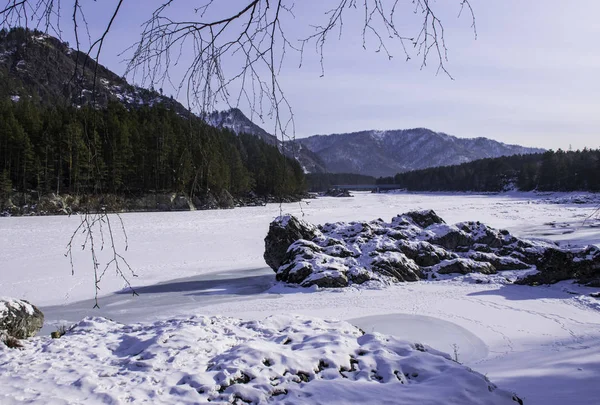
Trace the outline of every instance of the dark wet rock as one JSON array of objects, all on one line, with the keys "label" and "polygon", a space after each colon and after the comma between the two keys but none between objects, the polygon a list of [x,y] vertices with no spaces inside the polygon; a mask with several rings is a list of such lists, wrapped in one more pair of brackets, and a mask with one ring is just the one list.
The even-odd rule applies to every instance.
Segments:
[{"label": "dark wet rock", "polygon": [[495,269],[499,271],[508,270],[520,270],[527,269],[532,267],[531,265],[527,264],[516,258],[508,256],[509,257],[500,257],[495,254],[491,253],[487,253],[479,251],[471,252],[467,255],[470,259],[481,262],[488,262],[493,265]]},{"label": "dark wet rock", "polygon": [[432,237],[429,241],[431,243],[442,247],[449,250],[455,250],[460,247],[467,248],[473,244],[473,240],[469,236],[469,235],[462,230],[458,229],[449,229],[446,233]]},{"label": "dark wet rock", "polygon": [[269,231],[265,239],[265,248],[264,257],[265,261],[273,270],[277,271],[282,264],[288,248],[296,241],[301,239],[310,240],[316,236],[318,231],[315,226],[299,219],[293,216],[282,216],[277,218],[270,224]]},{"label": "dark wet rock", "polygon": [[331,188],[324,192],[323,196],[336,197],[354,197],[350,194],[349,190],[337,188]]},{"label": "dark wet rock", "polygon": [[44,315],[38,308],[27,301],[7,298],[0,298],[0,331],[4,331],[7,335],[17,339],[25,339],[34,336],[42,328],[44,321]]},{"label": "dark wet rock", "polygon": [[336,288],[347,287],[349,284],[348,279],[345,274],[339,272],[335,269],[330,269],[330,272],[325,272],[321,273],[321,277],[317,278],[308,278],[304,280],[301,284],[305,287],[309,287],[315,285],[322,288]]},{"label": "dark wet rock", "polygon": [[488,274],[492,274],[496,273],[496,269],[490,262],[479,262],[472,260],[459,258],[442,262],[436,268],[438,274],[449,274],[453,273],[464,274],[477,273]]},{"label": "dark wet rock", "polygon": [[313,270],[312,266],[309,262],[305,262],[297,263],[294,262],[282,267],[277,273],[275,278],[279,281],[283,281],[294,284],[302,284],[302,282],[312,274]]},{"label": "dark wet rock", "polygon": [[371,270],[384,276],[393,278],[396,281],[418,281],[422,276],[421,268],[413,261],[409,259],[404,254],[388,254],[379,256],[371,262]]},{"label": "dark wet rock", "polygon": [[426,228],[434,224],[443,224],[446,222],[441,218],[432,210],[424,210],[422,211],[414,211],[404,214],[406,216],[412,219],[415,224],[422,228]]},{"label": "dark wet rock", "polygon": [[522,284],[551,284],[559,281],[573,279],[579,283],[594,287],[600,287],[600,249],[594,246],[588,246],[584,248],[570,250],[555,248],[546,249],[538,259],[536,266],[539,272],[519,281]]}]

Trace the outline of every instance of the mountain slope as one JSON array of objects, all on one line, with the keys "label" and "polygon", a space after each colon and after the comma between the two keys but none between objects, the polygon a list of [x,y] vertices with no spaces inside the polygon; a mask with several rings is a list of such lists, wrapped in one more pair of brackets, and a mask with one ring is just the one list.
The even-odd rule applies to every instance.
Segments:
[{"label": "mountain slope", "polygon": [[482,137],[470,139],[459,138],[424,128],[383,131],[364,131],[352,133],[313,136],[296,140],[299,144],[315,153],[325,164],[330,173],[354,173],[375,176],[391,176],[397,173],[431,167],[453,165],[484,158],[530,153],[542,153],[543,149],[509,145]]},{"label": "mountain slope", "polygon": [[4,98],[8,96],[15,100],[23,97],[34,98],[40,101],[43,105],[82,106],[90,103],[103,108],[107,106],[109,101],[117,101],[127,107],[150,106],[161,103],[183,116],[190,112],[177,101],[158,92],[131,85],[124,79],[103,66],[96,63],[84,53],[71,49],[67,43],[38,31],[29,31],[22,28],[0,33],[0,97]]},{"label": "mountain slope", "polygon": [[297,159],[300,163],[305,173],[323,173],[327,171],[325,165],[321,160],[319,156],[301,144],[293,141],[282,142],[246,117],[238,108],[232,108],[228,110],[212,112],[205,120],[208,124],[218,128],[225,128],[230,130],[237,134],[244,133],[255,135],[267,143],[273,145],[277,145],[281,151],[282,149],[286,156]]},{"label": "mountain slope", "polygon": [[[544,150],[503,144],[484,138],[462,139],[425,129],[382,131],[365,131],[347,134],[320,135],[283,143],[246,117],[239,109],[234,108],[227,111],[211,113],[206,119],[209,124],[219,128],[226,128],[236,133],[249,133],[282,150],[286,155],[297,159],[306,173],[354,173],[375,176],[388,176],[405,171],[463,163],[482,158],[525,153],[536,153]],[[69,48],[68,44],[41,32],[15,29],[8,32],[0,30],[0,99],[10,98],[15,101],[23,97],[39,100],[44,106],[80,106],[92,104],[102,108],[106,107],[110,101],[118,101],[128,109],[161,104],[183,116],[191,114],[183,105],[159,92],[130,85],[126,80],[88,58],[85,54]]]},{"label": "mountain slope", "polygon": [[[0,30],[0,99],[11,98],[14,102],[23,97],[36,100],[45,106],[82,106],[92,104],[104,109],[110,101],[117,101],[128,109],[161,104],[182,116],[187,116],[192,113],[176,100],[152,89],[146,89],[129,84],[126,80],[88,57],[84,53],[71,49],[68,44],[58,39],[38,31],[29,31],[22,28],[17,28],[8,32]],[[226,128],[237,134],[244,133],[254,135],[270,145],[278,146],[289,157],[300,156],[300,161],[305,162],[304,170],[308,172],[324,172],[324,165],[314,153],[299,146],[281,142],[246,117],[239,109],[234,108],[227,111],[213,113],[204,118],[207,123],[217,128]]]}]

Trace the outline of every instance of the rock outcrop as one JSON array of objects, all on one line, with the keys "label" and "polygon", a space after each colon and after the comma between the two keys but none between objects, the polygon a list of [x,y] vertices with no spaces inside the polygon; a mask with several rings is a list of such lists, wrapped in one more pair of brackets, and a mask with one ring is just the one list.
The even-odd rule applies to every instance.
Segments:
[{"label": "rock outcrop", "polygon": [[539,271],[519,281],[526,284],[551,283],[570,278],[589,285],[600,285],[600,249],[594,246],[574,249],[565,249],[552,242],[523,240],[512,236],[508,231],[491,228],[479,222],[464,222],[449,226],[432,210],[407,212],[395,217],[388,224],[380,219],[369,222],[331,223],[317,227],[290,215],[280,217],[271,223],[268,235],[265,239],[265,261],[275,272],[278,280],[304,286],[341,287],[373,280],[388,282],[434,279],[444,274],[467,274],[472,273],[493,274],[499,271],[531,269]]},{"label": "rock outcrop", "polygon": [[265,249],[264,258],[266,262],[271,268],[276,269],[282,264],[289,246],[297,241],[304,240],[309,240],[315,237],[318,231],[316,227],[308,223],[293,216],[288,216],[284,217],[279,217],[278,220],[272,222],[270,225],[268,236],[265,240]]},{"label": "rock outcrop", "polygon": [[324,195],[322,196],[335,197],[353,197],[349,191],[349,190],[337,188],[331,188],[322,194]]},{"label": "rock outcrop", "polygon": [[536,263],[537,268],[540,272],[528,276],[517,282],[521,284],[551,284],[563,280],[570,279],[574,279],[583,284],[593,287],[600,287],[600,250],[594,246],[588,246],[569,250],[554,248],[546,249]]},{"label": "rock outcrop", "polygon": [[0,331],[11,337],[18,339],[25,339],[33,336],[42,328],[44,320],[44,315],[37,307],[24,300],[20,300],[0,297]]}]

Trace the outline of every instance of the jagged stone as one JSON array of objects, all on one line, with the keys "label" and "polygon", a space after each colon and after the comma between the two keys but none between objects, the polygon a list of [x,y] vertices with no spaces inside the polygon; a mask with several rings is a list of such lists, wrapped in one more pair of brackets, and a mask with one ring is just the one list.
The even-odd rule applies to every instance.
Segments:
[{"label": "jagged stone", "polygon": [[317,227],[291,216],[280,217],[271,224],[265,243],[265,259],[277,274],[277,280],[304,286],[317,285],[321,287],[341,287],[351,284],[359,284],[370,280],[401,281],[416,281],[422,278],[437,279],[442,274],[467,274],[472,273],[493,274],[498,271],[530,269],[537,265],[538,273],[523,279],[521,283],[550,283],[566,279],[574,279],[582,283],[600,286],[600,250],[594,246],[576,249],[564,249],[551,242],[520,240],[505,230],[496,230],[478,222],[465,222],[448,226],[434,211],[419,211],[396,216],[389,224],[380,219],[370,222],[330,223]]},{"label": "jagged stone", "polygon": [[487,262],[480,262],[472,260],[460,258],[442,262],[436,269],[439,274],[448,274],[455,273],[462,274],[477,273],[488,274],[492,274],[496,273],[496,269],[491,263]]},{"label": "jagged stone", "polygon": [[421,268],[413,261],[409,259],[403,254],[389,254],[384,256],[380,256],[371,262],[371,269],[375,272],[394,279],[397,281],[418,281],[422,276]]},{"label": "jagged stone", "polygon": [[551,284],[563,280],[574,279],[579,283],[595,287],[600,286],[600,249],[594,246],[589,246],[585,248],[577,250],[564,250],[556,248],[550,248],[545,250],[537,262],[538,273],[529,276],[518,282],[522,284]]},{"label": "jagged stone", "polygon": [[459,229],[450,229],[448,232],[442,235],[436,236],[429,240],[430,243],[437,245],[449,250],[455,250],[460,247],[467,248],[473,244],[473,240],[469,236],[468,234],[463,231]]},{"label": "jagged stone", "polygon": [[19,339],[25,339],[33,336],[42,328],[44,320],[44,315],[38,308],[27,301],[0,297],[0,331],[4,331],[7,335]]},{"label": "jagged stone", "polygon": [[317,234],[318,230],[315,226],[299,219],[293,216],[280,216],[270,224],[269,231],[265,239],[265,248],[264,257],[265,261],[273,270],[277,272],[278,268],[282,265],[288,249],[294,242],[301,239],[310,240],[314,238]]},{"label": "jagged stone", "polygon": [[415,224],[422,228],[426,228],[434,224],[443,224],[446,222],[441,218],[432,210],[424,210],[420,211],[412,211],[403,215],[410,217]]}]

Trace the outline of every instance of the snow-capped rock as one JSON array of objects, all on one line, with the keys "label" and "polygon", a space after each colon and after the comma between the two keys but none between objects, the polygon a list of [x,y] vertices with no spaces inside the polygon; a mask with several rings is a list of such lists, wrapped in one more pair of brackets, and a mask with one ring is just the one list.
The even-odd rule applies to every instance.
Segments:
[{"label": "snow-capped rock", "polygon": [[600,285],[600,250],[595,245],[579,248],[562,248],[551,242],[518,239],[505,230],[496,230],[478,222],[464,222],[449,226],[431,210],[406,213],[395,217],[388,224],[380,219],[369,222],[331,223],[316,227],[289,215],[280,217],[272,222],[265,243],[265,259],[277,256],[277,260],[266,260],[275,273],[278,280],[307,287],[314,285],[321,287],[343,287],[372,280],[381,282],[416,281],[423,279],[435,279],[444,274],[467,274],[471,273],[494,274],[498,271],[534,269],[540,270],[535,274],[530,274],[520,283],[552,283],[567,279],[574,279],[589,285]]},{"label": "snow-capped rock", "polygon": [[0,297],[0,331],[4,331],[7,335],[19,339],[25,339],[33,336],[42,328],[44,320],[44,315],[38,308],[27,301],[4,297]]}]

